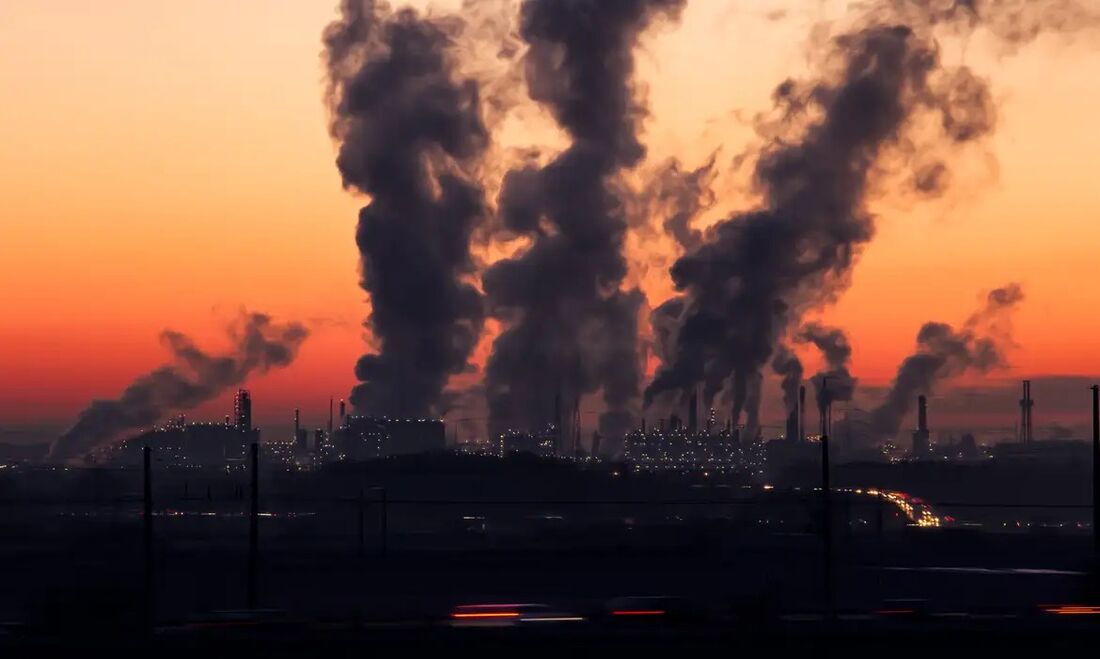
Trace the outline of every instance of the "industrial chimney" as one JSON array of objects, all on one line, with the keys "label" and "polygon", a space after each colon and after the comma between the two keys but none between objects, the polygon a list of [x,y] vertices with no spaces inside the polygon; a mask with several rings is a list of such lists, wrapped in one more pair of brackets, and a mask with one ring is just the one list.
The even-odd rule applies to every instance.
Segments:
[{"label": "industrial chimney", "polygon": [[1033,441],[1032,409],[1034,405],[1030,392],[1031,380],[1023,380],[1023,394],[1020,403],[1021,412],[1020,431],[1020,441],[1025,447],[1029,447]]},{"label": "industrial chimney", "polygon": [[918,426],[912,437],[912,456],[916,458],[926,457],[930,451],[930,434],[927,421],[927,401],[924,395],[918,396]]}]

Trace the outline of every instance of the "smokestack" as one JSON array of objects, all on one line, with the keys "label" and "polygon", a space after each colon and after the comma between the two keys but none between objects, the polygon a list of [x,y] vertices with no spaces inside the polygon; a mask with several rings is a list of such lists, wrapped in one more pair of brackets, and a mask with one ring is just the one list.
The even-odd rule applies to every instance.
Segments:
[{"label": "smokestack", "polygon": [[806,388],[803,384],[799,390],[799,400],[798,404],[799,418],[799,433],[798,438],[800,442],[805,440],[805,410]]},{"label": "smokestack", "polygon": [[697,423],[698,397],[697,392],[693,390],[689,399],[688,420],[688,432],[693,435],[696,434],[698,428]]},{"label": "smokestack", "polygon": [[327,429],[328,437],[332,438],[331,437],[333,430],[333,399],[334,398],[330,397],[329,406],[329,413]]},{"label": "smokestack", "polygon": [[346,403],[342,398],[339,402],[339,419],[342,427],[343,426],[346,414]]},{"label": "smokestack", "polygon": [[1032,417],[1033,401],[1031,397],[1030,388],[1031,384],[1030,380],[1023,380],[1023,388],[1022,397],[1020,401],[1021,414],[1020,431],[1020,441],[1026,446],[1030,446],[1033,439],[1033,432]]},{"label": "smokestack", "polygon": [[931,448],[930,441],[930,432],[928,427],[927,414],[927,397],[921,394],[918,398],[918,426],[912,437],[912,455],[917,458],[926,457],[929,453]]},{"label": "smokestack", "polygon": [[294,436],[296,440],[299,435],[300,429],[300,409],[295,407],[294,414]]},{"label": "smokestack", "polygon": [[1010,284],[989,292],[984,306],[975,313],[960,327],[956,328],[941,322],[926,322],[917,333],[916,351],[902,361],[890,389],[882,403],[871,412],[872,431],[879,437],[893,438],[899,430],[917,393],[934,393],[937,383],[968,371],[983,373],[1005,365],[1004,353],[1010,342],[997,329],[997,325],[1004,325],[1007,315],[1024,299],[1022,288],[1017,284]]},{"label": "smokestack", "polygon": [[360,284],[370,296],[372,310],[367,322],[378,348],[359,358],[354,371],[358,381],[350,398],[354,411],[368,415],[437,416],[446,384],[451,375],[465,371],[484,323],[485,306],[482,294],[469,280],[477,268],[470,251],[470,237],[487,216],[485,194],[473,171],[478,170],[491,138],[484,123],[479,82],[459,71],[456,41],[464,25],[457,18],[403,8],[393,11],[387,2],[343,0],[340,17],[325,28],[323,36],[328,81],[325,98],[330,115],[329,130],[338,147],[336,162],[345,188],[361,192],[371,200],[359,213],[356,238],[360,259]]},{"label": "smokestack", "polygon": [[646,296],[627,278],[629,267],[624,252],[633,200],[619,183],[621,172],[633,170],[647,153],[640,139],[641,118],[647,115],[643,95],[636,93],[634,52],[643,32],[653,23],[677,19],[685,0],[580,1],[526,0],[520,5],[518,33],[528,45],[522,63],[529,96],[555,119],[567,143],[549,163],[530,158],[504,175],[499,196],[499,224],[509,232],[531,239],[529,248],[492,264],[482,275],[483,289],[507,326],[495,341],[485,370],[491,426],[515,417],[527,421],[544,403],[547,387],[563,382],[585,394],[600,392],[604,405],[598,423],[602,437],[619,438],[632,427],[632,414],[641,381],[637,319]]}]

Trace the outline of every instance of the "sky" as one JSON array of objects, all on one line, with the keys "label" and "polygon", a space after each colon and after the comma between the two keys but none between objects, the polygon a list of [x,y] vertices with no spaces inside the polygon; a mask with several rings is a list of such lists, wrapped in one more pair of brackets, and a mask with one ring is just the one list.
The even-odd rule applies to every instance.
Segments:
[{"label": "sky", "polygon": [[[0,5],[0,227],[0,427],[42,423],[65,424],[91,399],[116,396],[132,378],[161,364],[166,356],[156,337],[165,327],[183,331],[213,350],[224,344],[222,328],[244,308],[309,323],[313,331],[295,364],[250,382],[260,423],[281,424],[300,406],[308,423],[321,422],[330,396],[345,397],[354,383],[352,367],[364,348],[365,295],[357,285],[356,212],[364,202],[341,188],[323,102],[320,31],[336,14],[335,2],[287,0],[193,0],[183,3],[137,1],[13,0]],[[997,57],[977,39],[971,44],[945,44],[945,57],[972,64],[992,79],[1000,113],[998,132],[980,151],[964,154],[959,182],[945,199],[925,205],[887,195],[876,203],[878,235],[861,257],[850,288],[822,318],[847,329],[854,346],[853,371],[866,385],[886,385],[926,319],[962,322],[985,292],[1012,280],[1023,284],[1028,298],[1015,317],[1012,367],[995,375],[999,382],[1018,378],[1100,374],[1100,352],[1091,349],[1100,333],[1100,287],[1093,286],[1100,233],[1100,191],[1093,168],[1100,141],[1094,118],[1100,115],[1100,48],[1043,38],[1012,57]],[[643,129],[651,164],[674,154],[695,165],[717,149],[724,167],[752,141],[744,119],[768,108],[771,89],[785,77],[804,71],[806,38],[815,23],[842,15],[844,2],[692,0],[678,28],[664,27],[645,40],[637,77],[651,111]],[[716,211],[746,206],[746,192],[732,173],[722,177]],[[219,419],[230,405],[225,397],[192,413]],[[1061,405],[1057,422],[1073,422],[1074,408]],[[522,144],[526,129],[520,124],[506,138]],[[768,15],[776,8],[789,9],[782,21]],[[1084,390],[1080,416],[1088,414]]]}]

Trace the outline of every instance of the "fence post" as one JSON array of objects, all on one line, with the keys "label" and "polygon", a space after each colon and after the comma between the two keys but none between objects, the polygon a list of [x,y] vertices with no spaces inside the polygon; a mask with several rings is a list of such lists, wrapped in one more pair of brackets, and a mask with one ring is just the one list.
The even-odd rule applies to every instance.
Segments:
[{"label": "fence post", "polygon": [[388,512],[387,493],[385,488],[380,488],[380,552],[382,557],[386,557],[388,553]]},{"label": "fence post", "polygon": [[146,631],[150,633],[156,621],[155,610],[156,599],[155,584],[153,512],[151,472],[151,448],[146,444],[143,448],[143,536],[144,566],[145,570],[144,579],[145,600],[144,615]]},{"label": "fence post", "polygon": [[362,560],[365,556],[365,500],[363,487],[360,487],[357,504],[357,555]]},{"label": "fence post", "polygon": [[1093,416],[1092,420],[1093,442],[1093,462],[1092,485],[1093,494],[1092,527],[1095,553],[1100,557],[1100,386],[1095,385],[1091,387],[1092,392]]},{"label": "fence post", "polygon": [[250,522],[249,533],[248,577],[247,588],[247,605],[249,609],[256,609],[258,599],[258,552],[259,530],[258,522],[259,506],[258,443],[252,442],[250,449],[251,495],[249,522]]}]

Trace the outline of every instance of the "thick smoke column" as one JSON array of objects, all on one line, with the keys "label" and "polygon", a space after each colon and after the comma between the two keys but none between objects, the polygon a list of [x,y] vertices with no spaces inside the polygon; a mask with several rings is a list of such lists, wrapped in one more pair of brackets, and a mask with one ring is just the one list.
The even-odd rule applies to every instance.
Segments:
[{"label": "thick smoke column", "polygon": [[[676,336],[676,347],[646,391],[646,403],[667,392],[690,391],[702,381],[707,405],[724,386],[732,393],[735,414],[739,413],[745,384],[760,374],[779,341],[807,310],[833,301],[847,286],[855,259],[874,234],[874,219],[867,207],[870,182],[883,174],[904,174],[919,194],[933,196],[943,192],[949,170],[939,156],[944,148],[981,139],[993,131],[996,111],[987,83],[966,67],[945,68],[933,33],[938,26],[962,32],[988,26],[993,36],[1012,46],[1025,42],[1046,28],[1073,29],[1060,14],[1052,18],[1044,12],[1054,5],[1065,7],[1078,3],[983,0],[931,3],[917,0],[883,0],[872,5],[851,30],[832,39],[819,61],[819,76],[808,81],[785,80],[774,92],[777,120],[760,123],[762,134],[771,139],[760,152],[753,179],[764,200],[758,209],[723,220],[708,233],[707,242],[680,258],[670,272],[680,296],[656,310],[666,336]],[[924,130],[938,124],[939,131]]]},{"label": "thick smoke column", "polygon": [[462,372],[484,324],[482,297],[470,280],[476,270],[468,248],[472,231],[485,215],[484,193],[472,174],[490,141],[482,119],[478,83],[458,77],[451,51],[461,21],[423,17],[409,8],[392,13],[386,3],[363,0],[344,0],[341,19],[329,25],[324,34],[329,85],[327,99],[332,118],[331,133],[340,145],[337,163],[345,186],[369,195],[372,201],[360,211],[356,237],[361,257],[361,287],[370,294],[372,309],[367,325],[377,341],[377,353],[362,356],[354,369],[360,382],[351,395],[351,403],[360,414],[438,415],[442,393],[450,375]]},{"label": "thick smoke column", "polygon": [[849,369],[852,349],[845,333],[841,329],[825,327],[817,323],[809,323],[801,329],[797,336],[798,341],[813,344],[825,358],[826,368],[812,377],[819,409],[824,409],[830,403],[840,401],[851,401],[854,395],[857,381],[851,374]]},{"label": "thick smoke column", "polygon": [[628,268],[622,251],[628,215],[614,180],[620,171],[638,164],[646,152],[638,138],[638,120],[644,113],[633,93],[634,50],[639,36],[658,16],[676,17],[685,0],[526,0],[521,7],[520,34],[529,46],[524,64],[530,97],[548,108],[572,143],[543,168],[532,164],[512,171],[504,179],[500,200],[501,219],[506,230],[532,238],[531,246],[518,257],[498,262],[483,275],[484,289],[507,328],[497,340],[487,367],[487,388],[493,431],[507,426],[532,428],[549,420],[555,394],[564,388],[567,396],[602,391],[606,410],[600,420],[601,434],[618,437],[630,426],[630,407],[638,395],[640,372],[637,345],[637,316],[644,296],[638,291],[620,289]]},{"label": "thick smoke column", "polygon": [[52,445],[49,458],[53,460],[64,460],[78,456],[128,431],[150,426],[172,412],[194,408],[241,384],[250,376],[289,365],[309,333],[305,326],[295,323],[278,324],[262,313],[249,313],[236,326],[230,329],[229,335],[234,345],[228,354],[210,355],[198,347],[185,335],[168,329],[161,334],[161,341],[172,353],[174,361],[136,379],[117,400],[97,400],[82,412],[73,426]]},{"label": "thick smoke column", "polygon": [[1024,297],[1019,284],[1010,284],[989,293],[984,308],[970,318],[958,331],[945,323],[927,322],[918,333],[916,351],[902,362],[890,390],[883,403],[872,412],[871,423],[876,437],[893,437],[898,431],[917,394],[932,394],[937,383],[968,371],[983,373],[1005,365],[1004,348],[1010,342],[1004,322],[1006,317]]}]

